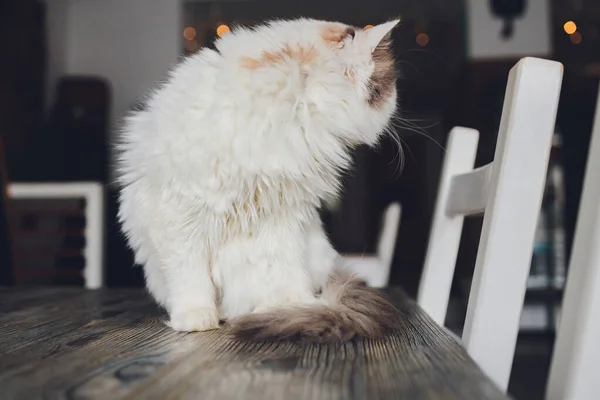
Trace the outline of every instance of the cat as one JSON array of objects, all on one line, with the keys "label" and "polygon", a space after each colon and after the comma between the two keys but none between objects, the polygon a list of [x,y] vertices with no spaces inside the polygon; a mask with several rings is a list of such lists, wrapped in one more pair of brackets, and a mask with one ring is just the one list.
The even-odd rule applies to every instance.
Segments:
[{"label": "cat", "polygon": [[340,191],[340,176],[352,166],[350,152],[356,145],[375,145],[385,132],[396,108],[396,71],[390,41],[398,19],[365,29],[334,22],[306,19],[272,21],[251,29],[239,27],[216,41],[214,50],[205,48],[185,59],[173,69],[165,83],[148,96],[146,108],[127,117],[120,135],[118,169],[120,189],[118,218],[135,256],[135,263],[143,265],[147,289],[169,315],[169,326],[178,331],[203,331],[219,328],[221,320],[236,337],[259,340],[300,338],[321,341],[338,341],[360,336],[377,337],[393,328],[400,316],[383,295],[334,267],[338,256],[325,234],[318,212],[323,203],[334,200]]}]

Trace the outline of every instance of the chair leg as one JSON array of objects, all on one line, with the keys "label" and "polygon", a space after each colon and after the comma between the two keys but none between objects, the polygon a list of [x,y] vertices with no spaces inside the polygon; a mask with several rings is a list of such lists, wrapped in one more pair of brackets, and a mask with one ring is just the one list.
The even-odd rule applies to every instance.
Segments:
[{"label": "chair leg", "polygon": [[388,205],[383,215],[382,226],[377,246],[377,257],[380,263],[382,269],[380,272],[381,275],[380,286],[386,286],[389,281],[389,279],[393,257],[396,246],[397,237],[401,216],[401,205],[398,203],[393,203]]}]

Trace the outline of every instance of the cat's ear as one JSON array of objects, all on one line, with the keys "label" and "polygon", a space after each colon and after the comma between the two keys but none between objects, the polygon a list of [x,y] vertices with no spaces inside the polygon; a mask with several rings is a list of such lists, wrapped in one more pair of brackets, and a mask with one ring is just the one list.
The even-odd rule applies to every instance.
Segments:
[{"label": "cat's ear", "polygon": [[372,53],[380,43],[391,31],[401,20],[397,19],[384,23],[380,24],[370,28],[365,31],[367,39],[371,51]]}]

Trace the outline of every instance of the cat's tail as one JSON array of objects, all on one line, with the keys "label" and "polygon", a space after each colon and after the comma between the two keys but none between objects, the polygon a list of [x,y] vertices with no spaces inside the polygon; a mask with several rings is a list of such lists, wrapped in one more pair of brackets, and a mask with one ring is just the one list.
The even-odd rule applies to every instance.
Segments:
[{"label": "cat's tail", "polygon": [[381,291],[366,286],[362,280],[336,271],[332,275],[319,296],[319,302],[312,305],[283,307],[262,313],[249,314],[229,321],[227,325],[230,332],[239,339],[257,341],[288,340],[305,340],[313,342],[337,342],[346,341],[356,337],[378,338],[396,329],[401,326],[402,316]]}]

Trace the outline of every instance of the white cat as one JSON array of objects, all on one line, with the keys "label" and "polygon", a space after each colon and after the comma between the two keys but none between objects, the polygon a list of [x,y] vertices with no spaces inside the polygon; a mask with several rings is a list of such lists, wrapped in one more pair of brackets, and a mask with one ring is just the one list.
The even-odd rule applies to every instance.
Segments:
[{"label": "white cat", "polygon": [[392,21],[365,30],[334,22],[301,19],[289,21],[274,21],[253,29],[238,28],[217,41],[216,50],[204,49],[185,60],[172,71],[167,82],[150,96],[146,109],[128,118],[120,142],[120,221],[138,263],[144,266],[147,287],[158,303],[168,310],[171,328],[181,331],[201,331],[219,328],[220,320],[226,320],[235,334],[256,339],[306,337],[322,340],[344,340],[356,335],[377,336],[394,325],[395,309],[377,292],[332,270],[336,255],[323,231],[317,210],[323,202],[336,197],[340,188],[340,174],[350,166],[349,151],[358,144],[375,145],[396,109],[396,71],[390,47],[390,33],[399,21]]}]

